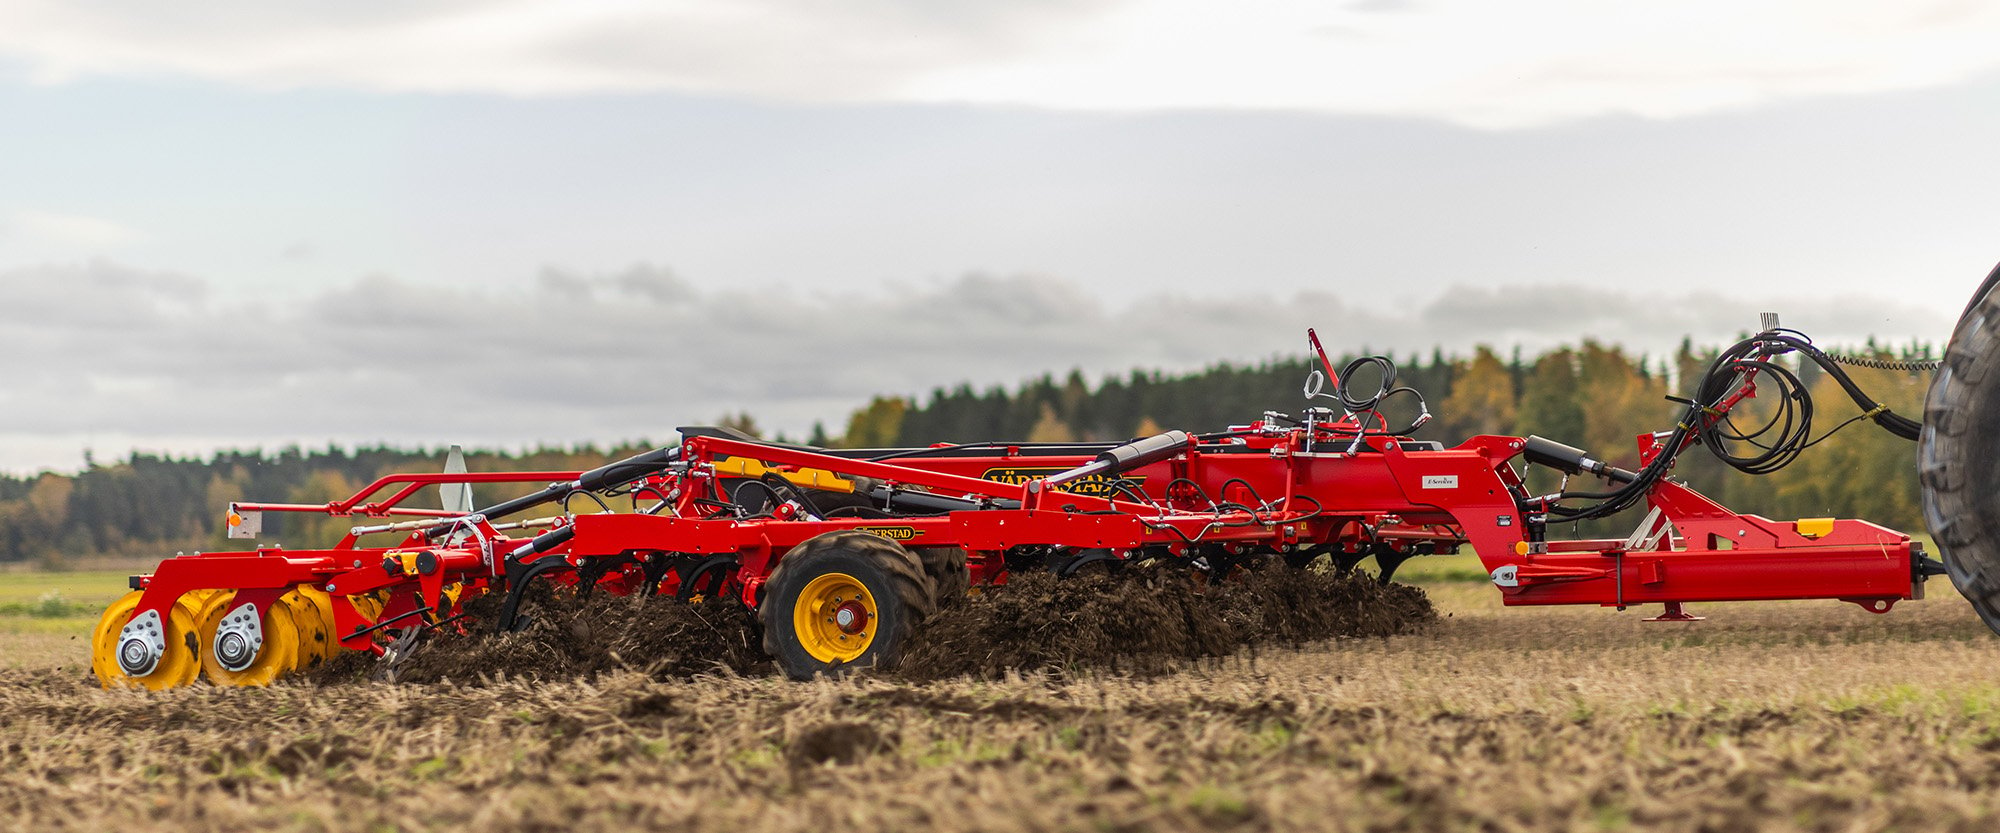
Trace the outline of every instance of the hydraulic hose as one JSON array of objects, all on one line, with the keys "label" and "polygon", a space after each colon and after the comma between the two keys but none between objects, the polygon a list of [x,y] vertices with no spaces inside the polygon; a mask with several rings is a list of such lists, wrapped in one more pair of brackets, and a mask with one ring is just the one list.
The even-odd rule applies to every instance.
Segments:
[{"label": "hydraulic hose", "polygon": [[[602,466],[579,475],[576,480],[565,483],[553,483],[539,491],[504,501],[476,512],[490,521],[506,517],[540,505],[560,500],[577,491],[595,492],[618,487],[662,470],[678,460],[681,450],[679,445],[655,449]],[[456,521],[449,521],[426,528],[425,535],[433,540],[447,534],[456,526]]]},{"label": "hydraulic hose", "polygon": [[[1595,500],[1589,505],[1577,507],[1547,506],[1549,516],[1570,522],[1612,516],[1637,504],[1670,469],[1693,438],[1726,464],[1752,475],[1778,471],[1833,431],[1812,438],[1813,401],[1798,376],[1772,359],[1794,351],[1820,366],[1862,411],[1860,416],[1905,439],[1917,440],[1922,423],[1899,414],[1866,394],[1837,361],[1796,332],[1773,328],[1723,350],[1706,370],[1675,429],[1664,439],[1663,451],[1627,481],[1622,470],[1612,481],[1626,480],[1622,486],[1602,493],[1563,493],[1559,498]],[[1753,374],[1773,380],[1782,395],[1773,398],[1779,403],[1770,420],[1753,430],[1736,430],[1724,408]],[[1583,453],[1565,446],[1560,450],[1541,448],[1538,456],[1554,460],[1557,468],[1575,472],[1570,452]],[[1747,443],[1760,449],[1757,453],[1737,453],[1729,448],[1731,442]],[[2000,280],[1997,269],[1986,287]]]}]

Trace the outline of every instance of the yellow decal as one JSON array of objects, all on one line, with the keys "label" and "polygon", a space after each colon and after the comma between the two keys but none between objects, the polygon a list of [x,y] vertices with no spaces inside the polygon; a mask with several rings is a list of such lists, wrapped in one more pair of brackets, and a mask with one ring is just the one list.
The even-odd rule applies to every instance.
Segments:
[{"label": "yellow decal", "polygon": [[796,471],[785,471],[766,466],[760,461],[743,457],[732,457],[714,463],[715,471],[721,475],[757,479],[768,473],[775,473],[797,486],[828,491],[854,492],[853,481],[846,480],[831,472],[819,469],[803,468]]},{"label": "yellow decal", "polygon": [[913,539],[918,535],[918,531],[913,527],[909,526],[862,526],[854,528],[859,531],[879,536],[892,541],[905,541]]},{"label": "yellow decal", "polygon": [[[1109,475],[1095,474],[1061,484],[1058,488],[1064,491],[1089,496],[1110,498],[1121,496],[1120,485],[1137,492],[1145,481],[1144,477],[1124,477]],[[1022,484],[1067,470],[1060,467],[1004,467],[989,469],[980,476],[984,479],[1016,485]]]}]

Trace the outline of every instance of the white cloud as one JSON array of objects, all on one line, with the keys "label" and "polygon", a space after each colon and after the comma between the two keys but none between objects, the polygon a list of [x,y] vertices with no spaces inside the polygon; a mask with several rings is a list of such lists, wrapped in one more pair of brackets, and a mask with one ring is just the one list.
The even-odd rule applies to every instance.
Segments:
[{"label": "white cloud", "polygon": [[[1120,309],[1106,308],[1072,282],[1047,278],[970,276],[942,283],[860,292],[780,293],[698,291],[661,268],[641,265],[606,275],[547,270],[540,281],[451,291],[373,276],[284,307],[209,291],[200,279],[99,263],[0,271],[0,355],[36,358],[12,364],[0,403],[9,420],[0,437],[0,467],[76,466],[85,443],[106,459],[134,448],[178,450],[384,441],[429,447],[453,441],[492,447],[652,438],[742,410],[796,438],[818,420],[837,430],[851,411],[878,393],[918,395],[966,381],[983,388],[1079,367],[1092,377],[1139,368],[1190,369],[1221,360],[1251,361],[1304,354],[1304,329],[1315,326],[1333,351],[1390,350],[1399,358],[1437,346],[1461,352],[1480,342],[1537,349],[1591,337],[1662,357],[1685,334],[1716,344],[1755,324],[1757,311],[1781,310],[1787,323],[1836,345],[1878,334],[1900,343],[1914,334],[1941,340],[1951,324],[1934,313],[1875,299],[1839,298],[1729,300],[1711,296],[1645,296],[1561,286],[1518,289],[1456,289],[1431,302],[1388,304],[1371,296],[1320,294],[1149,298]],[[1289,402],[1242,404],[1245,417]]]},{"label": "white cloud", "polygon": [[370,90],[544,95],[664,91],[798,101],[971,103],[1118,111],[1170,109],[1274,109],[1441,119],[1476,127],[1511,128],[1610,114],[1668,118],[1745,107],[1784,97],[1880,92],[1950,84],[2000,67],[2000,6],[1975,0],[1690,0],[1671,3],[1621,3],[1598,0],[1428,0],[1404,2],[1149,0],[938,2],[934,0],[695,0],[385,4],[233,2],[165,5],[119,0],[15,0],[0,7],[0,56],[25,64],[31,76],[48,84],[88,76],[169,73],[261,87],[327,86]]},{"label": "white cloud", "polygon": [[118,222],[96,217],[51,211],[22,209],[0,214],[0,241],[13,240],[101,249],[117,247],[146,239],[144,233]]}]

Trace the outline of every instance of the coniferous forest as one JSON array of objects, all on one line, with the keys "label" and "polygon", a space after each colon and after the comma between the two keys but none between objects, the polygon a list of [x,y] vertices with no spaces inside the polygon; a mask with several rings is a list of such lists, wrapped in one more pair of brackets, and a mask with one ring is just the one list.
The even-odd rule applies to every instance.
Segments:
[{"label": "coniferous forest", "polygon": [[[182,550],[236,548],[248,542],[225,542],[221,519],[230,500],[319,504],[348,496],[380,475],[402,471],[437,471],[444,457],[442,449],[333,448],[223,451],[200,459],[137,453],[112,464],[93,463],[81,472],[0,477],[0,562],[30,561],[56,568],[83,558],[167,556]],[[1079,372],[1042,376],[1011,388],[958,386],[914,398],[880,396],[849,416],[834,435],[823,424],[798,441],[838,447],[877,447],[1006,439],[1030,441],[1121,440],[1173,427],[1208,432],[1255,420],[1266,409],[1296,414],[1305,404],[1301,388],[1313,364],[1301,357],[1252,365],[1218,364],[1190,374],[1141,371],[1091,381]],[[1536,434],[1586,449],[1620,466],[1635,467],[1637,434],[1671,428],[1683,408],[1666,397],[1685,394],[1715,355],[1686,343],[1671,356],[1637,356],[1614,347],[1587,342],[1530,356],[1479,348],[1470,355],[1399,356],[1396,383],[1419,391],[1434,418],[1413,436],[1452,444],[1477,434]],[[1756,477],[1734,472],[1697,447],[1683,457],[1675,474],[1734,509],[1781,518],[1836,516],[1862,518],[1907,531],[1922,531],[1912,445],[1861,420],[1838,431],[1775,475]],[[519,454],[467,451],[471,470],[581,470],[643,450],[634,446],[545,449]],[[1873,397],[1917,419],[1930,374],[1852,368],[1851,375]],[[352,523],[346,518],[268,515],[266,540],[296,547],[329,545]],[[1796,372],[1819,404],[1812,435],[1817,437],[1859,413],[1830,380],[1809,364]],[[1873,344],[1833,352],[1878,358],[1925,359],[1934,351],[1925,344],[1890,350]],[[1416,399],[1404,395],[1385,402],[1382,416],[1391,423],[1406,422],[1417,414]],[[720,421],[756,433],[754,415],[738,414]],[[506,497],[504,487],[480,488],[480,502]],[[1370,390],[1380,377],[1369,375],[1354,382]],[[1607,524],[1579,532],[1602,535],[1615,531]],[[1762,404],[1753,402],[1744,416],[1753,420]]]}]

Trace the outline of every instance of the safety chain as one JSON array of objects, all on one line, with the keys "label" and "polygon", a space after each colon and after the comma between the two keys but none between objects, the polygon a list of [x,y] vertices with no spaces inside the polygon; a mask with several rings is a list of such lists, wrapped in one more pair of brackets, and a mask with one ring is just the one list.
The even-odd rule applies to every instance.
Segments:
[{"label": "safety chain", "polygon": [[1882,370],[1912,372],[1934,372],[1942,366],[1942,360],[1891,360],[1827,353],[1828,358],[1837,363],[1857,367]]}]

